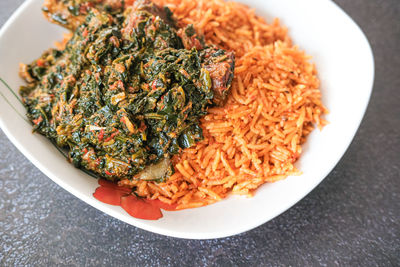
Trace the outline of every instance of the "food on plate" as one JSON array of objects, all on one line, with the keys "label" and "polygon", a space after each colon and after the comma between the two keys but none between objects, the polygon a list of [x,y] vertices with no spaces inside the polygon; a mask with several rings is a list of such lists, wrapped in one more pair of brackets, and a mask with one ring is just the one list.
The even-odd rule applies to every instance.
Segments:
[{"label": "food on plate", "polygon": [[105,12],[111,15],[117,15],[122,13],[126,7],[132,4],[133,0],[127,0],[123,1],[119,0],[45,0],[42,9],[46,18],[53,23],[58,24],[71,30],[76,30],[81,24],[85,22],[86,16],[94,9]]},{"label": "food on plate", "polygon": [[[134,217],[152,219],[160,218],[159,209],[174,210],[204,206],[220,200],[232,193],[250,195],[262,184],[279,180],[299,172],[293,165],[301,154],[301,146],[315,126],[322,127],[327,123],[320,117],[328,111],[322,104],[316,68],[307,55],[292,44],[286,28],[282,27],[277,19],[269,25],[248,7],[238,3],[219,0],[201,1],[182,0],[128,1],[97,0],[75,1],[47,0],[43,9],[47,18],[71,30],[74,34],[58,48],[46,51],[39,59],[28,65],[21,64],[21,75],[29,83],[20,90],[35,131],[45,135],[69,151],[69,159],[77,166],[118,184],[113,186],[100,185],[93,196],[104,202],[115,205],[120,205]],[[138,210],[148,210],[143,215]]]},{"label": "food on plate", "polygon": [[157,199],[152,200],[150,199],[139,198],[133,194],[131,194],[131,190],[128,188],[119,186],[109,181],[102,179],[98,180],[100,186],[96,190],[93,195],[97,199],[107,204],[118,206],[120,206],[128,212],[132,216],[136,218],[150,220],[156,220],[162,218],[161,209],[171,211],[177,210],[176,209],[177,204],[170,205],[163,202]]},{"label": "food on plate", "polygon": [[201,38],[196,39],[198,43],[195,48],[191,43],[182,41],[197,36],[191,25],[183,29],[176,28],[170,14],[149,1],[138,1],[120,17],[93,8],[89,10],[84,22],[78,27],[63,50],[52,49],[44,53],[41,58],[23,68],[22,75],[30,83],[20,91],[30,119],[34,124],[34,130],[56,141],[58,146],[68,148],[71,161],[78,166],[110,180],[132,179],[165,181],[173,172],[170,156],[178,154],[185,148],[191,147],[198,141],[202,140],[202,131],[199,125],[199,118],[207,113],[207,108],[213,104],[223,104],[233,78],[234,54],[205,43]]}]

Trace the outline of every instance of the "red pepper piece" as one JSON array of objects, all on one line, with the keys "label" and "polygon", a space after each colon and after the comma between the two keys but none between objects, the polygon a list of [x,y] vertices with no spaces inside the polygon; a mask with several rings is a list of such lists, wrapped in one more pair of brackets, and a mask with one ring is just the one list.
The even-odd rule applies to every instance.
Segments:
[{"label": "red pepper piece", "polygon": [[43,119],[41,115],[39,118],[33,120],[32,122],[36,125],[38,125],[41,121],[42,123]]},{"label": "red pepper piece", "polygon": [[121,191],[129,193],[131,192],[131,189],[126,187],[120,186],[117,185],[117,184],[110,181],[108,181],[104,179],[99,179],[98,182],[99,185],[105,187],[112,189]]},{"label": "red pepper piece", "polygon": [[45,61],[42,59],[38,59],[37,62],[37,66],[39,67],[43,67],[45,65]]},{"label": "red pepper piece", "polygon": [[104,203],[117,206],[121,205],[121,197],[125,196],[128,193],[123,191],[113,189],[113,188],[106,187],[100,186],[102,187],[98,187],[93,195],[96,199]]},{"label": "red pepper piece", "polygon": [[112,140],[119,132],[119,130],[117,130],[117,131],[112,133],[106,140],[105,138],[105,142],[108,142]]},{"label": "red pepper piece", "polygon": [[152,83],[151,87],[154,92],[157,88],[156,85],[156,81],[155,79]]},{"label": "red pepper piece", "polygon": [[117,86],[119,87],[117,88],[124,89],[124,82],[123,84],[122,80],[118,80],[117,84],[119,84]]},{"label": "red pepper piece", "polygon": [[105,132],[104,129],[101,129],[99,133],[98,138],[99,142],[101,142],[103,140]]},{"label": "red pepper piece", "polygon": [[82,33],[83,38],[84,37],[87,37],[89,32],[87,28],[85,28]]},{"label": "red pepper piece", "polygon": [[139,219],[152,220],[156,220],[162,218],[163,216],[161,212],[160,208],[146,202],[146,201],[139,199],[132,195],[128,195],[130,196],[122,196],[121,199],[121,207],[129,214],[134,217]]},{"label": "red pepper piece", "polygon": [[178,204],[168,204],[161,201],[157,199],[155,200],[144,200],[148,203],[154,206],[162,209],[168,211],[176,211]]}]

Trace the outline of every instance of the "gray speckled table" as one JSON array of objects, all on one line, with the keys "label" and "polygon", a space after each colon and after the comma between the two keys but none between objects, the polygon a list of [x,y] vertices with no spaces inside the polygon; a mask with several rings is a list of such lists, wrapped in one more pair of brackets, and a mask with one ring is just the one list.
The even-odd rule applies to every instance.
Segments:
[{"label": "gray speckled table", "polygon": [[[298,266],[331,265],[374,266],[400,266],[400,260],[400,45],[400,0],[336,0],[338,4],[360,25],[369,39],[375,55],[376,69],[375,85],[370,104],[361,126],[352,144],[340,162],[325,180],[309,195],[288,211],[271,221],[247,233],[224,239],[203,241],[183,240],[165,237],[147,232],[128,225],[98,211],[68,193],[55,184],[32,165],[9,141],[0,131],[0,266],[39,265],[103,265],[107,266],[144,265],[205,265],[239,266],[244,265]],[[0,27],[23,1],[24,0],[0,0]]]}]

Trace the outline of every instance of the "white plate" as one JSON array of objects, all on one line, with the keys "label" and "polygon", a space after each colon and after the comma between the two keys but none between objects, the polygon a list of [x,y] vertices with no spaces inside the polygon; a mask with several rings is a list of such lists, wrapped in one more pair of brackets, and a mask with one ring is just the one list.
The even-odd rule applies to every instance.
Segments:
[{"label": "white plate", "polygon": [[[288,28],[293,41],[312,56],[319,72],[324,103],[331,112],[325,118],[331,123],[321,131],[316,130],[311,134],[303,148],[304,152],[297,165],[304,174],[298,177],[290,177],[285,180],[272,184],[267,184],[258,189],[253,199],[234,196],[216,204],[205,207],[175,212],[164,212],[164,217],[157,221],[148,221],[132,218],[122,208],[104,204],[93,198],[92,194],[97,186],[97,181],[70,165],[49,141],[37,134],[31,134],[32,127],[17,114],[4,99],[0,97],[0,126],[17,148],[45,174],[66,190],[90,205],[112,216],[137,227],[153,232],[174,237],[198,239],[220,238],[244,232],[265,223],[289,208],[305,196],[324,179],[338,162],[350,144],[357,130],[367,106],[372,89],[374,70],[373,56],[368,41],[354,21],[332,2],[328,0],[257,0],[242,0],[255,9],[257,13],[270,21],[272,17],[279,17]],[[40,10],[43,0],[28,0],[17,10],[0,31],[0,77],[4,78],[15,92],[23,82],[18,75],[18,63],[23,62],[31,62],[56,41],[62,38],[63,29],[47,22],[43,17]],[[25,114],[24,108],[1,83],[0,91],[21,114]]]}]

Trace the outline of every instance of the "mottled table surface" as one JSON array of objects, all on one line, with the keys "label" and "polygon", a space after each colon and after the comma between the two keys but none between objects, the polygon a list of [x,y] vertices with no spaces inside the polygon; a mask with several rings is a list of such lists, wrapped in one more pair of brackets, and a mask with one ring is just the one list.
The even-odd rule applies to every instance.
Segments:
[{"label": "mottled table surface", "polygon": [[[96,210],[70,194],[51,181],[29,162],[0,131],[0,266],[46,265],[91,265],[120,266],[177,265],[204,266],[213,265],[234,266],[257,265],[284,266],[344,265],[361,266],[400,266],[400,19],[400,0],[335,0],[361,26],[371,43],[375,57],[376,73],[374,89],[368,109],[356,137],[341,161],[323,182],[305,198],[289,210],[273,220],[247,233],[224,239],[203,241],[175,239],[150,233],[128,225]],[[0,27],[14,11],[24,0],[0,0]]]}]

